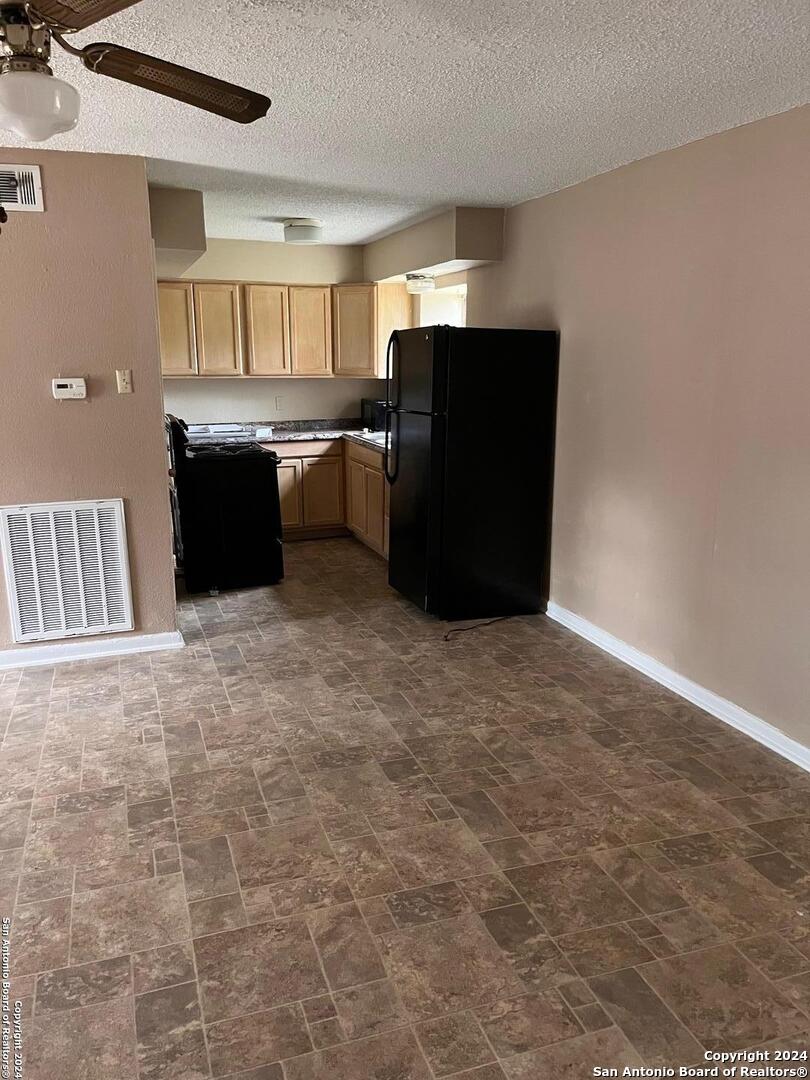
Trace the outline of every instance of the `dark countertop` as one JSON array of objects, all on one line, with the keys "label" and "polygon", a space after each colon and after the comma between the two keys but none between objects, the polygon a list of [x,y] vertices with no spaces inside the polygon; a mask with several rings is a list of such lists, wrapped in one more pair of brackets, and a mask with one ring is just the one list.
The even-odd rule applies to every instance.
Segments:
[{"label": "dark countertop", "polygon": [[383,453],[385,435],[381,432],[367,432],[362,427],[361,421],[349,419],[333,419],[329,420],[308,420],[279,422],[275,423],[258,421],[250,423],[228,424],[190,425],[188,434],[190,445],[209,445],[215,443],[239,444],[253,442],[269,445],[276,443],[335,440],[345,438]]}]

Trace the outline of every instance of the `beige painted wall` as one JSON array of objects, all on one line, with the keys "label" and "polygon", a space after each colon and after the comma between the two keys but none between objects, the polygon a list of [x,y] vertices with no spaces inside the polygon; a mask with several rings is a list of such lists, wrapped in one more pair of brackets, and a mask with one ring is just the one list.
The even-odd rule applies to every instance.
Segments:
[{"label": "beige painted wall", "polygon": [[[0,149],[0,160],[42,166],[46,206],[45,214],[12,214],[0,237],[0,294],[3,298],[0,358],[3,384],[0,402],[0,504],[121,497],[125,500],[137,633],[154,633],[175,629],[170,524],[163,431],[155,289],[144,163],[138,158],[13,149]],[[86,401],[58,403],[51,396],[51,379],[60,375],[89,375],[90,399]],[[0,650],[12,647],[6,598],[0,583]],[[135,393],[129,397],[116,394],[115,368],[132,368]]]},{"label": "beige painted wall", "polygon": [[[209,238],[206,253],[183,274],[183,278],[194,280],[229,280],[308,284],[320,284],[364,281],[362,247],[347,245],[294,245],[261,241],[247,241]],[[157,277],[172,277],[171,269],[157,254]]]},{"label": "beige painted wall", "polygon": [[469,271],[468,324],[560,328],[562,348],[552,567],[552,598],[557,602],[810,745],[810,311],[808,180],[810,176],[810,107],[769,118],[647,159],[508,211],[504,263]]},{"label": "beige painted wall", "polygon": [[[165,410],[191,423],[267,421],[271,423],[286,420],[341,418],[357,418],[361,416],[360,401],[361,397],[384,398],[385,380],[288,378],[275,379],[228,380],[224,379],[164,379]],[[276,410],[275,397],[281,396],[281,407]]]}]

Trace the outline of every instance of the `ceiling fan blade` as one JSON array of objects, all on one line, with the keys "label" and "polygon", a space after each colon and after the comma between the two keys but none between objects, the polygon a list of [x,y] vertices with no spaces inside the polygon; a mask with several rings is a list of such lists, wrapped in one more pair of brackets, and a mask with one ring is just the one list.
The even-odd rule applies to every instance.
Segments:
[{"label": "ceiling fan blade", "polygon": [[243,124],[251,123],[266,115],[271,104],[270,99],[260,94],[145,54],[112,44],[94,43],[82,49],[82,61],[92,71],[138,86]]},{"label": "ceiling fan blade", "polygon": [[81,30],[105,18],[142,1],[140,0],[60,0],[33,0],[30,7],[47,22],[55,25],[57,29]]}]

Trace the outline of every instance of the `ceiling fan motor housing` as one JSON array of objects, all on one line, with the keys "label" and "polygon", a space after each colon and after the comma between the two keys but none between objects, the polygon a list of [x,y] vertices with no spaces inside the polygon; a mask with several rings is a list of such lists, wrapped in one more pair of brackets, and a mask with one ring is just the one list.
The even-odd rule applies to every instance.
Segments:
[{"label": "ceiling fan motor housing", "polygon": [[34,71],[49,75],[53,73],[49,67],[51,38],[49,28],[43,23],[32,22],[24,6],[20,4],[8,4],[0,3],[0,74],[12,71]]}]

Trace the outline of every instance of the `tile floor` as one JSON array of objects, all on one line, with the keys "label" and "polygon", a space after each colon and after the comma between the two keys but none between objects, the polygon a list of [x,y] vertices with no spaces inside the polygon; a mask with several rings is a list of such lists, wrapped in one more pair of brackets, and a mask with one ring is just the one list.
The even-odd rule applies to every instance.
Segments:
[{"label": "tile floor", "polygon": [[11,939],[13,995],[23,1000],[27,1080],[430,1080],[529,1080],[590,1077],[593,1066],[698,1064],[705,1050],[806,1046],[810,1016],[810,777],[542,617],[511,620],[452,636],[387,589],[383,562],[352,540],[290,545],[282,587],[180,602],[180,620],[189,648],[179,652],[5,673],[0,682],[0,718],[5,732],[0,767],[0,903],[14,918]]}]

